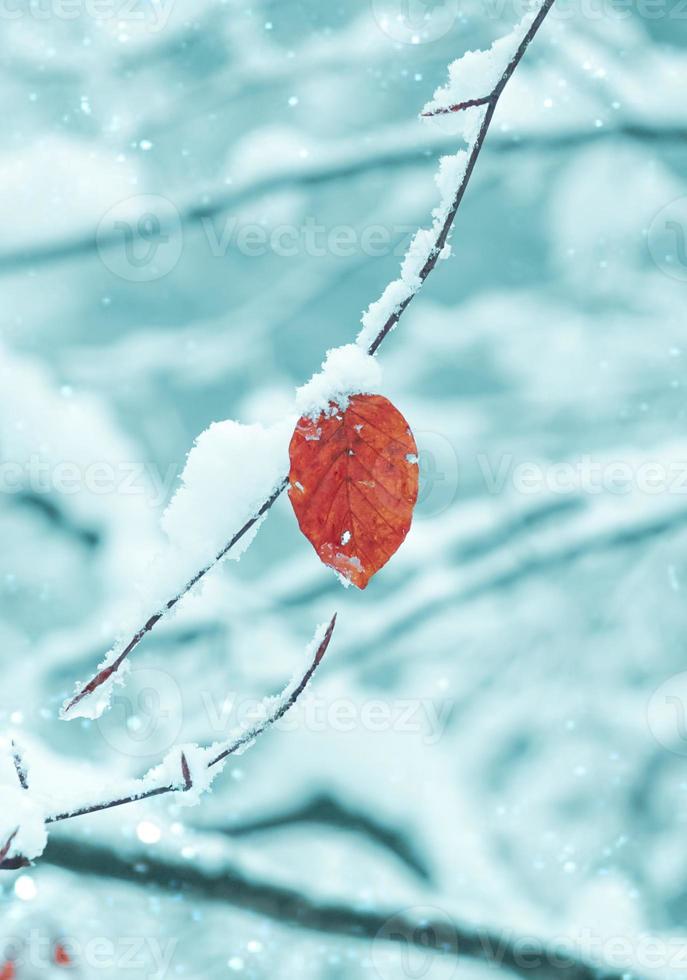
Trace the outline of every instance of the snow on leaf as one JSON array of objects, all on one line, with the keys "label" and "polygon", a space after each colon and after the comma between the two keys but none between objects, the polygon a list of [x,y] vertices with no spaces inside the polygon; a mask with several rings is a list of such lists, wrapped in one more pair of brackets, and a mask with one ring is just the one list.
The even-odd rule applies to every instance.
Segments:
[{"label": "snow on leaf", "polygon": [[[321,371],[317,373],[304,385],[296,390],[296,405],[299,415],[315,418],[321,414],[331,411],[330,406],[346,409],[350,395],[361,393],[372,393],[381,387],[381,369],[377,360],[367,354],[355,343],[328,350]],[[317,438],[316,430],[311,430],[311,438]]]},{"label": "snow on leaf", "polygon": [[[343,411],[335,406],[315,419],[304,415],[295,427],[290,446],[291,470],[289,496],[301,529],[325,564],[361,590],[398,549],[409,530],[418,491],[418,472],[416,443],[405,419],[387,399],[378,395],[353,395]],[[310,438],[314,430],[321,432],[317,439]]]}]

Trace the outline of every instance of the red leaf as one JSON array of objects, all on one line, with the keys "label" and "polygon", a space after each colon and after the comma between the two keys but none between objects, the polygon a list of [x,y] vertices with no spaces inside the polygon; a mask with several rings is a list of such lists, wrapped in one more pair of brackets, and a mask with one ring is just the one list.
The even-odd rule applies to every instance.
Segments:
[{"label": "red leaf", "polygon": [[9,960],[0,965],[0,980],[15,980],[16,972],[13,961]]},{"label": "red leaf", "polygon": [[405,419],[386,398],[376,395],[354,395],[345,411],[340,411],[332,403],[329,413],[322,413],[315,421],[304,415],[297,424],[290,445],[290,481],[289,496],[301,529],[316,550],[321,560],[361,589],[398,549],[409,530],[418,491],[417,446]]},{"label": "red leaf", "polygon": [[61,966],[69,966],[71,963],[71,959],[63,945],[59,942],[55,944],[54,953],[54,963]]}]

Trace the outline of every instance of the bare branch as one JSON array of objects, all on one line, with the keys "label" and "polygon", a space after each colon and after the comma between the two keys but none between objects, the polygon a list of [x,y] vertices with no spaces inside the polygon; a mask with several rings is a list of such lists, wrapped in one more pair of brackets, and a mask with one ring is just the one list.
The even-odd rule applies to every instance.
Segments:
[{"label": "bare branch", "polygon": [[488,105],[492,97],[491,95],[465,101],[448,107],[444,107],[427,112],[423,112],[422,116],[428,118],[434,117],[438,115],[453,113],[469,108]]},{"label": "bare branch", "polygon": [[16,856],[18,857],[8,858],[0,862],[0,870],[12,871],[19,870],[23,868],[29,867],[31,862],[22,856]]}]

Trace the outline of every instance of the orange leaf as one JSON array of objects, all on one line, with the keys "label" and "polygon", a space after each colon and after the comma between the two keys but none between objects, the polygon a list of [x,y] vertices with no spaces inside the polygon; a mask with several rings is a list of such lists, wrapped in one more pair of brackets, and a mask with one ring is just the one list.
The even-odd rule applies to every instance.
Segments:
[{"label": "orange leaf", "polygon": [[54,955],[54,960],[57,965],[63,966],[67,966],[71,964],[71,960],[64,946],[59,942],[55,944]]},{"label": "orange leaf", "polygon": [[315,420],[303,415],[297,424],[290,443],[290,481],[289,496],[301,529],[316,550],[321,560],[361,589],[398,549],[409,530],[418,491],[417,446],[405,419],[386,398],[376,395],[354,395],[343,412],[333,404]]}]

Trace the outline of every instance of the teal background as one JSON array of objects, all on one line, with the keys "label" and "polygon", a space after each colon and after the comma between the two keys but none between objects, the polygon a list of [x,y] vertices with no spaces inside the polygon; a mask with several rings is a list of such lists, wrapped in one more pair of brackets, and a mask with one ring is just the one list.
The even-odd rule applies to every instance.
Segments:
[{"label": "teal background", "polygon": [[[412,532],[400,552],[363,593],[343,589],[300,535],[287,500],[280,500],[246,556],[214,572],[206,589],[140,647],[131,679],[105,721],[65,724],[56,720],[60,701],[106,650],[161,539],[157,523],[195,437],[215,419],[270,422],[289,411],[293,389],[317,370],[327,349],[354,340],[362,311],[396,275],[408,238],[438,202],[433,177],[438,154],[459,146],[445,121],[429,126],[416,118],[454,58],[507,32],[522,11],[513,4],[258,2],[178,1],[100,17],[84,4],[65,17],[54,7],[4,6],[0,20],[3,137],[0,143],[0,461],[4,467],[0,505],[0,719],[70,759],[120,774],[140,774],[179,739],[213,740],[246,703],[280,688],[315,626],[339,610],[338,630],[306,707],[229,767],[200,807],[185,810],[162,800],[63,824],[30,876],[36,897],[17,897],[14,874],[0,880],[3,936],[62,935],[76,942],[75,966],[83,976],[295,977],[299,980],[479,976],[487,969],[469,957],[415,952],[386,938],[399,911],[456,928],[571,943],[577,956],[601,956],[624,974],[679,976],[687,901],[685,845],[685,511],[684,362],[687,34],[681,5],[564,4],[552,13],[505,94],[456,224],[453,249],[383,347],[384,391],[410,421],[421,451],[421,495]],[[172,944],[167,969],[157,974],[153,944]],[[346,935],[356,914],[376,916],[367,933]],[[98,961],[88,943],[102,938],[116,951]],[[76,466],[76,482],[55,484],[64,463]],[[661,944],[658,965],[647,961],[646,937]],[[93,465],[104,464],[106,490],[93,485]],[[161,832],[157,844],[141,840],[150,822]],[[142,940],[129,965],[124,950],[133,936]],[[20,465],[20,482],[6,482],[10,464]],[[316,929],[322,907],[337,913]],[[372,702],[392,720],[374,722]]]}]

